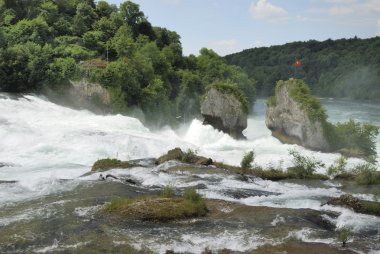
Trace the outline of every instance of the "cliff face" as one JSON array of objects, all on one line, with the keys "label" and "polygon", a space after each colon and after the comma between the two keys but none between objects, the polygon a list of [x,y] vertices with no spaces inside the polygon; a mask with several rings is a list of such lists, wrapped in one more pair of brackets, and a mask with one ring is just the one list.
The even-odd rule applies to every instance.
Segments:
[{"label": "cliff face", "polygon": [[215,128],[224,132],[230,135],[235,138],[240,139],[245,138],[242,132],[247,126],[247,113],[243,111],[242,103],[236,99],[233,95],[223,93],[212,87],[208,92],[205,99],[201,105],[201,113],[204,118],[204,124],[210,124]]},{"label": "cliff face", "polygon": [[321,120],[311,120],[307,109],[299,102],[292,98],[289,92],[290,86],[293,85],[294,80],[289,80],[289,81],[281,83],[278,86],[275,97],[272,102],[272,105],[267,105],[266,117],[265,122],[268,128],[272,131],[272,135],[285,143],[291,143],[300,145],[313,150],[326,151],[330,151],[331,149],[329,143],[325,137]]},{"label": "cliff face", "polygon": [[108,106],[110,105],[111,100],[109,92],[104,88],[101,85],[93,83],[91,83],[86,79],[84,78],[79,81],[70,81],[70,82],[72,86],[72,90],[71,92],[81,99],[90,101],[93,100],[99,100],[103,105]]}]

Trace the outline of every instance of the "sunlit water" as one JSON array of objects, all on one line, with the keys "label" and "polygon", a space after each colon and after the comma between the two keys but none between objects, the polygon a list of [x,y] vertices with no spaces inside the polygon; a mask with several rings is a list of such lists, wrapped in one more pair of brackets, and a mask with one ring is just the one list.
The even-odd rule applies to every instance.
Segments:
[{"label": "sunlit water", "polygon": [[[18,181],[14,184],[0,184],[0,208],[9,206],[46,196],[55,195],[76,189],[89,181],[96,180],[97,176],[79,177],[90,170],[91,166],[97,159],[110,157],[125,160],[154,157],[158,157],[174,147],[195,150],[200,154],[228,164],[238,165],[245,152],[254,149],[256,156],[254,162],[261,166],[272,166],[285,168],[292,165],[289,149],[296,149],[305,155],[312,156],[324,162],[327,168],[339,155],[311,151],[295,145],[286,145],[273,138],[264,123],[265,115],[264,100],[258,100],[253,113],[248,120],[248,127],[244,132],[248,139],[244,141],[237,141],[209,126],[205,126],[198,120],[186,123],[177,130],[166,127],[159,131],[152,132],[137,119],[120,115],[100,116],[87,111],[79,111],[56,105],[43,98],[30,95],[18,98],[11,98],[5,94],[0,94],[0,181]],[[282,208],[308,208],[320,211],[336,211],[342,214],[332,222],[339,226],[348,225],[358,232],[372,232],[372,236],[378,239],[380,234],[380,219],[372,216],[360,215],[346,209],[326,206],[321,207],[321,200],[325,200],[329,197],[336,197],[344,193],[337,184],[328,182],[317,186],[308,186],[302,183],[274,182],[257,179],[250,182],[242,182],[231,176],[220,174],[214,175],[200,174],[197,180],[190,180],[184,175],[176,175],[161,173],[156,169],[135,168],[129,172],[129,176],[139,180],[143,187],[164,186],[168,184],[180,188],[202,184],[208,186],[200,192],[208,198],[237,202],[251,206],[264,206]],[[380,103],[371,104],[341,100],[322,99],[332,122],[345,121],[351,118],[380,125]],[[229,232],[221,232],[219,236],[182,235],[180,239],[171,239],[170,246],[178,251],[191,249],[191,244],[186,247],[189,242],[196,246],[197,240],[201,247],[205,247],[204,239],[226,249],[225,242],[214,239],[232,238]],[[39,213],[31,210],[12,216],[0,217],[0,226],[33,218]],[[272,192],[276,194],[263,196],[250,196],[238,199],[226,194],[230,189],[235,191],[240,189]],[[246,235],[244,230],[235,233],[235,250],[246,250],[257,247],[257,241],[250,244],[243,241]],[[151,245],[152,249],[161,252],[166,245],[158,244],[152,239],[146,239],[145,245]],[[373,195],[366,192],[360,193],[356,196],[369,200],[373,199]],[[363,161],[358,159],[349,159],[347,164],[351,167]],[[116,169],[111,172],[119,176],[126,173]],[[380,154],[380,137],[377,141]],[[327,169],[321,168],[319,172],[324,173]],[[245,232],[253,238],[253,232]],[[71,181],[63,181],[59,179],[74,179]],[[89,209],[101,209],[97,206]],[[136,246],[143,244],[137,241]]]}]

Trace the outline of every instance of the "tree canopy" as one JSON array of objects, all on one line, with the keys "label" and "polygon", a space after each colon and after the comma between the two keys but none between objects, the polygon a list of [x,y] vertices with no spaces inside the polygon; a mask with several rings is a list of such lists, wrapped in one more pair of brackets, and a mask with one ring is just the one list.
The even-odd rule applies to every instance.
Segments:
[{"label": "tree canopy", "polygon": [[[314,40],[290,43],[280,46],[267,47],[248,49],[236,54],[229,55],[225,57],[228,63],[237,65],[244,69],[252,79],[253,76],[257,81],[257,92],[262,96],[273,95],[275,85],[278,80],[286,80],[292,77],[305,80],[310,86],[313,94],[321,96],[338,97],[346,97],[356,99],[380,99],[380,37],[376,37],[368,39],[360,39],[355,37],[351,39],[329,40],[319,42]],[[295,69],[294,63],[296,58],[300,60],[301,66]]]},{"label": "tree canopy", "polygon": [[152,25],[138,4],[127,1],[118,6],[110,4],[105,1],[80,0],[0,0],[0,91],[13,92],[40,92],[47,88],[54,90],[67,85],[69,80],[85,78],[100,84],[110,92],[112,100],[111,104],[113,112],[124,112],[131,108],[138,107],[144,110],[147,117],[163,123],[177,116],[192,117],[200,112],[200,98],[208,86],[216,81],[232,82],[243,91],[251,106],[255,97],[255,83],[240,67],[228,65],[225,60],[210,49],[201,49],[199,56],[183,56],[180,37],[176,32]]}]

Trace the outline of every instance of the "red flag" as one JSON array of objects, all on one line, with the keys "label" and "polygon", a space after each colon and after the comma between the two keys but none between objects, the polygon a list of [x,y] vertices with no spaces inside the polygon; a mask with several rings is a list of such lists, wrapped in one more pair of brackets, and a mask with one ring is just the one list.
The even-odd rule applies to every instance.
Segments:
[{"label": "red flag", "polygon": [[294,65],[295,63],[295,67],[301,67],[301,63],[300,63],[299,59],[296,58],[295,61]]}]

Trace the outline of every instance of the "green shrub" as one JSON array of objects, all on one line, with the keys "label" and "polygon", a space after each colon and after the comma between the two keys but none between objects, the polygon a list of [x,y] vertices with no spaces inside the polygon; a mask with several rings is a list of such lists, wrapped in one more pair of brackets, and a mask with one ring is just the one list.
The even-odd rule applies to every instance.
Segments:
[{"label": "green shrub", "polygon": [[346,167],[347,163],[346,158],[344,156],[340,156],[335,162],[334,160],[334,164],[329,167],[327,173],[330,176],[336,176],[336,175],[344,173],[346,171]]},{"label": "green shrub", "polygon": [[189,163],[191,163],[196,155],[196,151],[194,151],[190,149],[187,150],[187,151],[183,153],[182,158],[182,162]]},{"label": "green shrub", "polygon": [[185,189],[183,196],[186,200],[196,203],[202,200],[202,196],[199,194],[197,192],[195,188],[189,188]]},{"label": "green shrub", "polygon": [[247,153],[246,152],[240,164],[241,165],[242,173],[248,173],[246,172],[250,169],[252,169],[252,164],[254,160],[254,155],[255,157],[254,151],[251,151]]},{"label": "green shrub", "polygon": [[107,212],[113,212],[118,210],[122,207],[130,204],[134,201],[128,198],[116,198],[112,200],[111,203],[107,204],[104,209]]},{"label": "green shrub", "polygon": [[379,133],[379,127],[371,124],[355,122],[352,118],[348,122],[342,123],[336,123],[334,130],[334,134],[335,138],[332,140],[336,150],[344,148],[353,150],[357,151],[358,155],[369,156],[376,156],[376,137]]},{"label": "green shrub", "polygon": [[341,242],[342,242],[342,247],[345,247],[346,245],[346,243],[352,236],[353,235],[352,228],[348,227],[341,227],[343,228],[338,228],[336,231],[336,236],[338,241]]},{"label": "green shrub", "polygon": [[289,154],[293,157],[292,161],[293,161],[294,166],[288,169],[289,174],[293,174],[296,177],[303,179],[303,178],[307,178],[313,175],[315,171],[318,167],[322,167],[325,165],[320,161],[319,161],[314,158],[301,155],[300,153],[295,150],[289,150]]},{"label": "green shrub", "polygon": [[277,105],[276,98],[275,96],[273,96],[269,97],[266,101],[266,106],[269,107],[275,107]]},{"label": "green shrub", "polygon": [[160,196],[164,198],[172,198],[174,195],[174,191],[172,186],[170,185],[166,185],[161,192]]},{"label": "green shrub", "polygon": [[380,183],[380,177],[379,173],[377,173],[376,167],[371,164],[367,163],[365,164],[361,164],[357,166],[354,170],[355,175],[355,182],[356,180],[357,184],[364,185],[368,185]]}]

